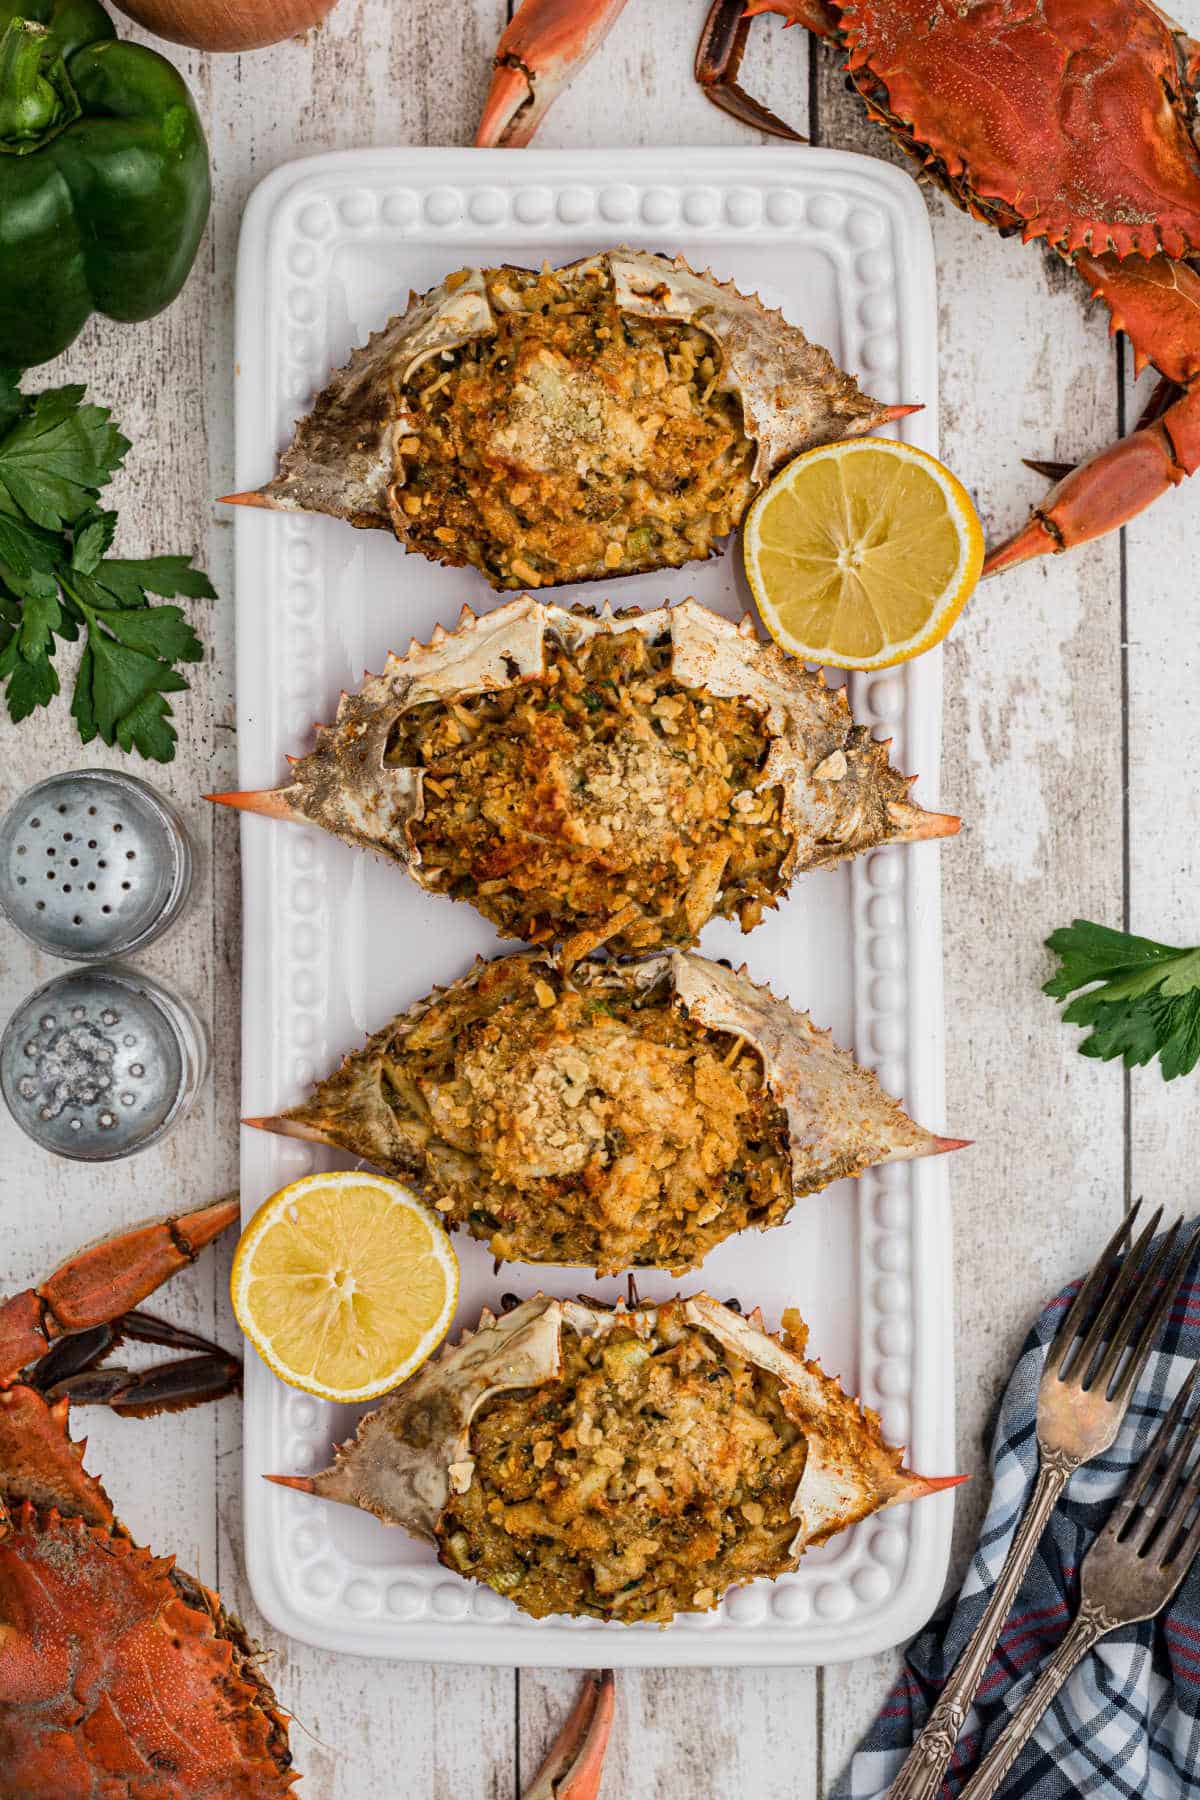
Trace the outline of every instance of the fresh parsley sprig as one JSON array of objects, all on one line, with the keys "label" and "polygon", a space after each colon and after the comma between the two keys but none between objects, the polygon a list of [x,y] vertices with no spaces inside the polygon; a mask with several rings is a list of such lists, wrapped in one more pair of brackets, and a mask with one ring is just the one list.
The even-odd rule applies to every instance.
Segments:
[{"label": "fresh parsley sprig", "polygon": [[85,639],[70,707],[84,743],[95,739],[164,763],[174,757],[176,736],[166,695],[188,687],[176,665],[200,661],[204,650],[179,606],[151,603],[150,597],[215,598],[209,578],[183,555],[132,560],[109,557],[118,515],[98,507],[99,493],[119,470],[130,447],[106,408],[84,403],[84,387],[74,385],[27,396],[20,391],[18,373],[0,369],[0,676],[10,717],[18,723],[53,700],[61,689],[54,658],[59,642]]},{"label": "fresh parsley sprig", "polygon": [[1058,1000],[1077,994],[1063,1010],[1063,1021],[1092,1029],[1079,1046],[1081,1054],[1105,1060],[1121,1057],[1126,1067],[1146,1065],[1157,1055],[1164,1081],[1189,1073],[1200,1060],[1200,947],[1173,947],[1077,918],[1071,926],[1055,931],[1045,942],[1061,961],[1058,971],[1042,990]]}]

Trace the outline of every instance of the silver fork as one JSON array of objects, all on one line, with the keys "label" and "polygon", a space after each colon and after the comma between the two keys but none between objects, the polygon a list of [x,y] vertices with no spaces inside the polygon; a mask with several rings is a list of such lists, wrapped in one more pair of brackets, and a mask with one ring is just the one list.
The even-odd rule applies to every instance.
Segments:
[{"label": "silver fork", "polygon": [[[1157,1615],[1173,1596],[1200,1549],[1200,1516],[1188,1526],[1187,1519],[1200,1493],[1200,1461],[1185,1480],[1185,1467],[1200,1437],[1200,1410],[1195,1414],[1163,1469],[1172,1437],[1184,1413],[1200,1369],[1195,1365],[1107,1522],[1085,1556],[1081,1570],[1079,1611],[1069,1630],[961,1796],[961,1800],[992,1800],[1037,1724],[1074,1668],[1099,1640],[1118,1627]],[[1157,1475],[1152,1497],[1139,1507],[1144,1491]]]},{"label": "silver fork", "polygon": [[[1074,1470],[1112,1446],[1152,1345],[1172,1303],[1198,1235],[1193,1233],[1175,1255],[1181,1222],[1177,1219],[1143,1270],[1141,1265],[1163,1214],[1158,1207],[1132,1245],[1115,1280],[1112,1271],[1138,1217],[1140,1200],[1126,1215],[1085,1282],[1050,1345],[1039,1388],[1036,1426],[1041,1465],[1031,1500],[984,1613],[890,1791],[888,1800],[936,1800],[962,1726],[1048,1519]],[[1100,1305],[1077,1351],[1072,1350],[1098,1300]]]}]

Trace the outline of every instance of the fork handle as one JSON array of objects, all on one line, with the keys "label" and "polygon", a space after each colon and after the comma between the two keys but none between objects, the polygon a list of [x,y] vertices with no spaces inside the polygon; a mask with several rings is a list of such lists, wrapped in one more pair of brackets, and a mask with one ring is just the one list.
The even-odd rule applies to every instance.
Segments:
[{"label": "fork handle", "polygon": [[1044,1452],[1032,1499],[1016,1534],[987,1607],[889,1793],[888,1800],[937,1800],[959,1735],[1001,1631],[1051,1513],[1079,1462],[1060,1453]]},{"label": "fork handle", "polygon": [[1084,1603],[1079,1613],[1035,1683],[960,1796],[960,1800],[993,1800],[1023,1748],[1058,1692],[1076,1666],[1116,1624],[1102,1609]]}]

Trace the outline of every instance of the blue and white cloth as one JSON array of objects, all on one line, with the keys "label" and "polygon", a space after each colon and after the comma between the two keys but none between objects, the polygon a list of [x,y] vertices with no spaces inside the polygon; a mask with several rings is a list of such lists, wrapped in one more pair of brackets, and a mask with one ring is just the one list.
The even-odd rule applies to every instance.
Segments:
[{"label": "blue and white cloth", "polygon": [[[1051,1706],[1004,1783],[1003,1800],[1058,1800],[1059,1796],[1136,1797],[1140,1800],[1200,1800],[1200,1559],[1167,1609],[1157,1619],[1116,1631],[1085,1658]],[[1078,1607],[1079,1569],[1086,1551],[1200,1351],[1200,1257],[1196,1253],[1112,1451],[1074,1473],[1038,1547],[969,1714],[942,1792],[957,1797],[1062,1638]],[[993,1489],[981,1539],[961,1591],[908,1647],[901,1677],[835,1791],[832,1800],[882,1800],[980,1618],[1032,1490],[1039,1464],[1035,1428],[1037,1390],[1048,1344],[1079,1288],[1077,1281],[1047,1307],[1028,1338],[1003,1396],[991,1454]]]}]

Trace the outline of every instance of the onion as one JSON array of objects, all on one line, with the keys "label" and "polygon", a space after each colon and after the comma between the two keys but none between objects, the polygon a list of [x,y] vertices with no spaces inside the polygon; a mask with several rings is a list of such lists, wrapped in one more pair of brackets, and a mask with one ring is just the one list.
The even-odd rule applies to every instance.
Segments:
[{"label": "onion", "polygon": [[330,11],[335,0],[113,0],[118,9],[151,32],[167,40],[201,50],[233,52],[263,47],[296,35],[318,23]]}]

